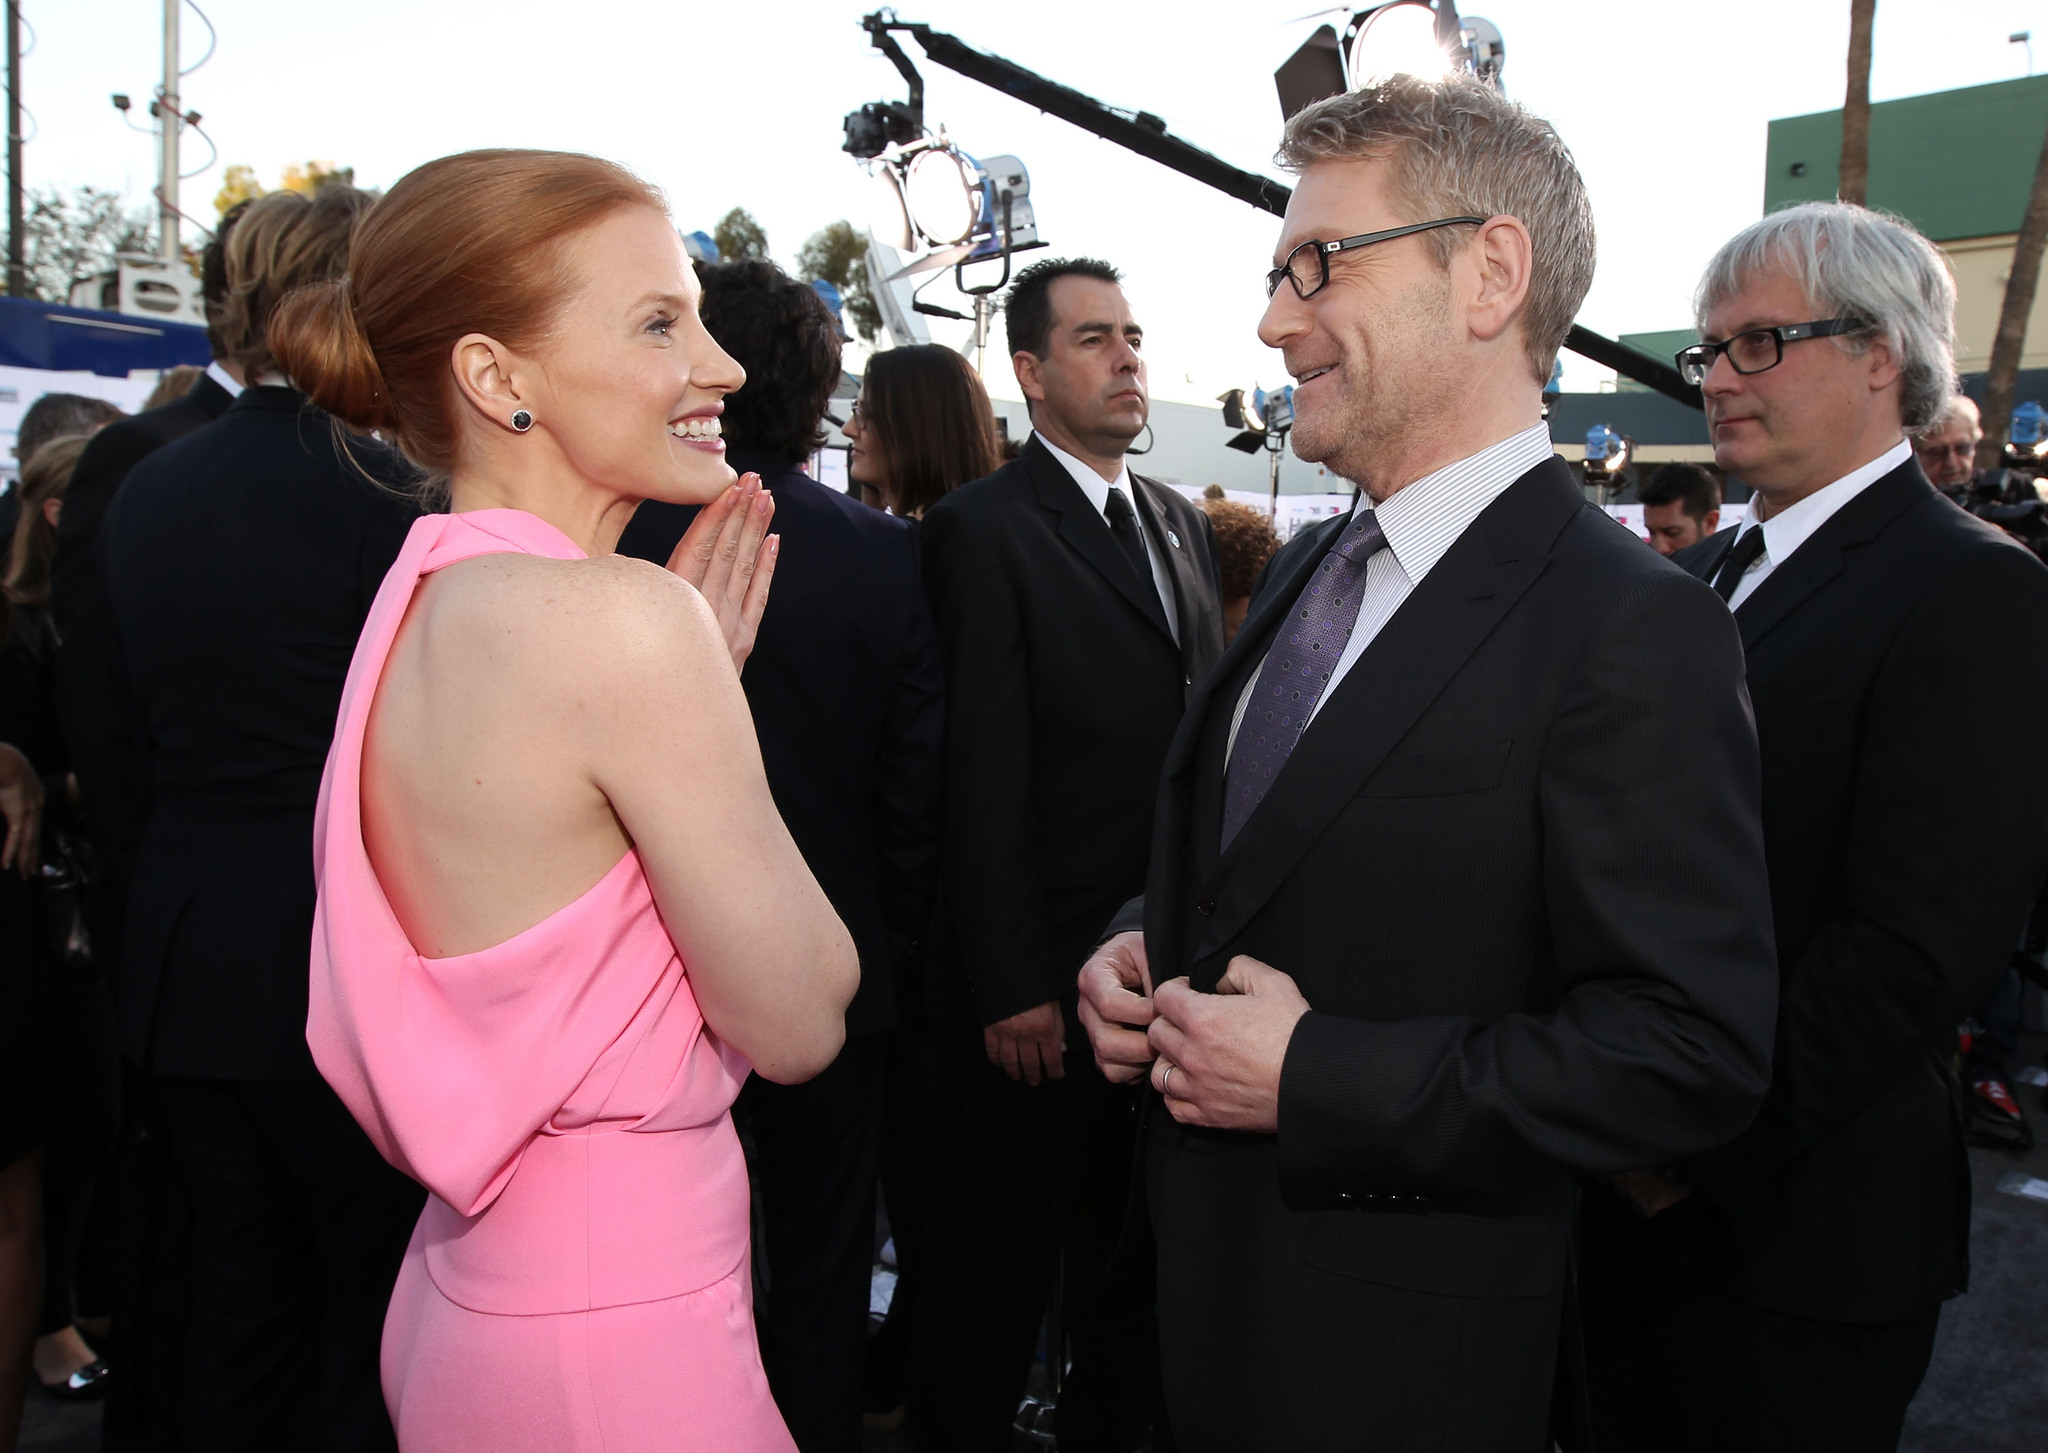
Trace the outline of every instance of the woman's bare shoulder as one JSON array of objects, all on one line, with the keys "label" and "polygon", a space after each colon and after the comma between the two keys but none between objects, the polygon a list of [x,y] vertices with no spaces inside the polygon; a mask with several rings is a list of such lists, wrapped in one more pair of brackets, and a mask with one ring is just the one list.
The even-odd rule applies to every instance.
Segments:
[{"label": "woman's bare shoulder", "polygon": [[568,561],[513,553],[478,557],[448,568],[432,606],[435,634],[509,666],[538,668],[569,679],[597,680],[619,670],[634,672],[657,662],[690,670],[728,661],[715,617],[696,589],[670,572],[648,562],[617,555]]}]

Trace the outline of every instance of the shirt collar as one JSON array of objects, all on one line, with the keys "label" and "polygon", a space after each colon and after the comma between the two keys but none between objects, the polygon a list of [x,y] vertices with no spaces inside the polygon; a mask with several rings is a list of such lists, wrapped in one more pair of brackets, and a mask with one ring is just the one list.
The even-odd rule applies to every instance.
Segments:
[{"label": "shirt collar", "polygon": [[206,375],[227,392],[231,398],[239,397],[245,387],[233,378],[218,361],[210,361],[205,371]]},{"label": "shirt collar", "polygon": [[1470,525],[1495,499],[1530,469],[1556,454],[1546,424],[1541,422],[1401,488],[1376,507],[1362,493],[1356,509],[1371,509],[1388,543],[1388,548],[1412,584],[1418,584]]},{"label": "shirt collar", "polygon": [[1909,443],[1903,439],[1884,454],[1761,522],[1750,516],[1743,521],[1743,531],[1758,527],[1764,532],[1765,552],[1772,564],[1784,561],[1850,500],[1912,457]]},{"label": "shirt collar", "polygon": [[1093,467],[1050,442],[1042,432],[1034,430],[1034,437],[1064,466],[1098,513],[1105,515],[1109,490],[1113,487],[1121,489],[1128,500],[1133,494],[1127,463],[1120,462],[1120,472],[1115,482],[1106,481]]}]

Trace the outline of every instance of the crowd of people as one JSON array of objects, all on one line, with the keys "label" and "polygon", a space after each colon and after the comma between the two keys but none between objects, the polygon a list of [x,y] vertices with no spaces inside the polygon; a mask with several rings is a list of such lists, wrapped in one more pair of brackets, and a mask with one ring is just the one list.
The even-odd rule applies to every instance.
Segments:
[{"label": "crowd of people", "polygon": [[[1279,150],[1295,176],[1258,334],[1296,378],[1294,449],[1359,487],[1354,509],[1281,542],[1266,514],[1132,471],[1149,406],[1142,324],[1109,261],[1059,258],[1023,269],[1002,302],[1030,437],[1008,446],[975,371],[932,345],[874,353],[848,419],[850,491],[808,477],[843,372],[840,324],[816,292],[767,263],[692,264],[657,193],[616,164],[562,152],[480,151],[429,162],[377,197],[340,183],[228,212],[203,259],[213,363],[132,419],[53,395],[23,420],[0,645],[0,1447],[29,1395],[105,1398],[108,1449],[858,1450],[867,1427],[903,1425],[927,1453],[1007,1451],[1029,1389],[1063,1450],[1893,1449],[1946,1303],[1966,1288],[1969,1217],[1954,1028],[1968,1014],[2012,1026],[2016,970],[2048,877],[2048,787],[1967,746],[2048,730],[2048,570],[2027,548],[2032,486],[1975,475],[1976,415],[1955,393],[1952,286],[1939,253],[1903,222],[1847,203],[1792,206],[1743,230],[1709,264],[1681,370],[1701,387],[1718,469],[1755,491],[1739,528],[1720,529],[1720,477],[1672,464],[1641,488],[1652,551],[1595,510],[1551,445],[1541,394],[1595,266],[1591,205],[1555,130],[1481,84],[1401,78],[1299,112]],[[871,1267],[886,1236],[898,1274],[885,1319],[870,1316]]]}]

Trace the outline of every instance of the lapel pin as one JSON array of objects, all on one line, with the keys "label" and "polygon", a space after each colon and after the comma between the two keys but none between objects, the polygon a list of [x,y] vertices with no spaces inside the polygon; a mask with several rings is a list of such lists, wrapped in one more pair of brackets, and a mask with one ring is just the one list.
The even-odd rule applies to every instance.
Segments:
[{"label": "lapel pin", "polygon": [[1179,536],[1173,531],[1170,528],[1167,532],[1167,537],[1170,544],[1174,549],[1181,549],[1181,542]]}]

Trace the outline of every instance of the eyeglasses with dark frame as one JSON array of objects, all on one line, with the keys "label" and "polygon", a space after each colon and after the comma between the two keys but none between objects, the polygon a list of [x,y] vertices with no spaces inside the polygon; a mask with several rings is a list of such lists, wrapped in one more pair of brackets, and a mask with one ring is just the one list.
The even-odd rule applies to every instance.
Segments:
[{"label": "eyeglasses with dark frame", "polygon": [[1696,344],[1675,354],[1676,365],[1686,383],[1699,387],[1713,367],[1717,357],[1725,355],[1736,373],[1746,376],[1767,371],[1782,362],[1784,344],[1812,338],[1828,337],[1867,330],[1874,325],[1856,318],[1837,318],[1747,331],[1721,342]]},{"label": "eyeglasses with dark frame", "polygon": [[[1266,279],[1266,296],[1273,297],[1283,279],[1288,281],[1301,299],[1305,300],[1321,290],[1329,282],[1328,259],[1333,254],[1451,225],[1484,225],[1488,219],[1474,216],[1460,216],[1357,235],[1334,241],[1308,240],[1291,250],[1281,266],[1270,271]],[[1314,259],[1313,281],[1303,275],[1309,271],[1309,259]]]}]

